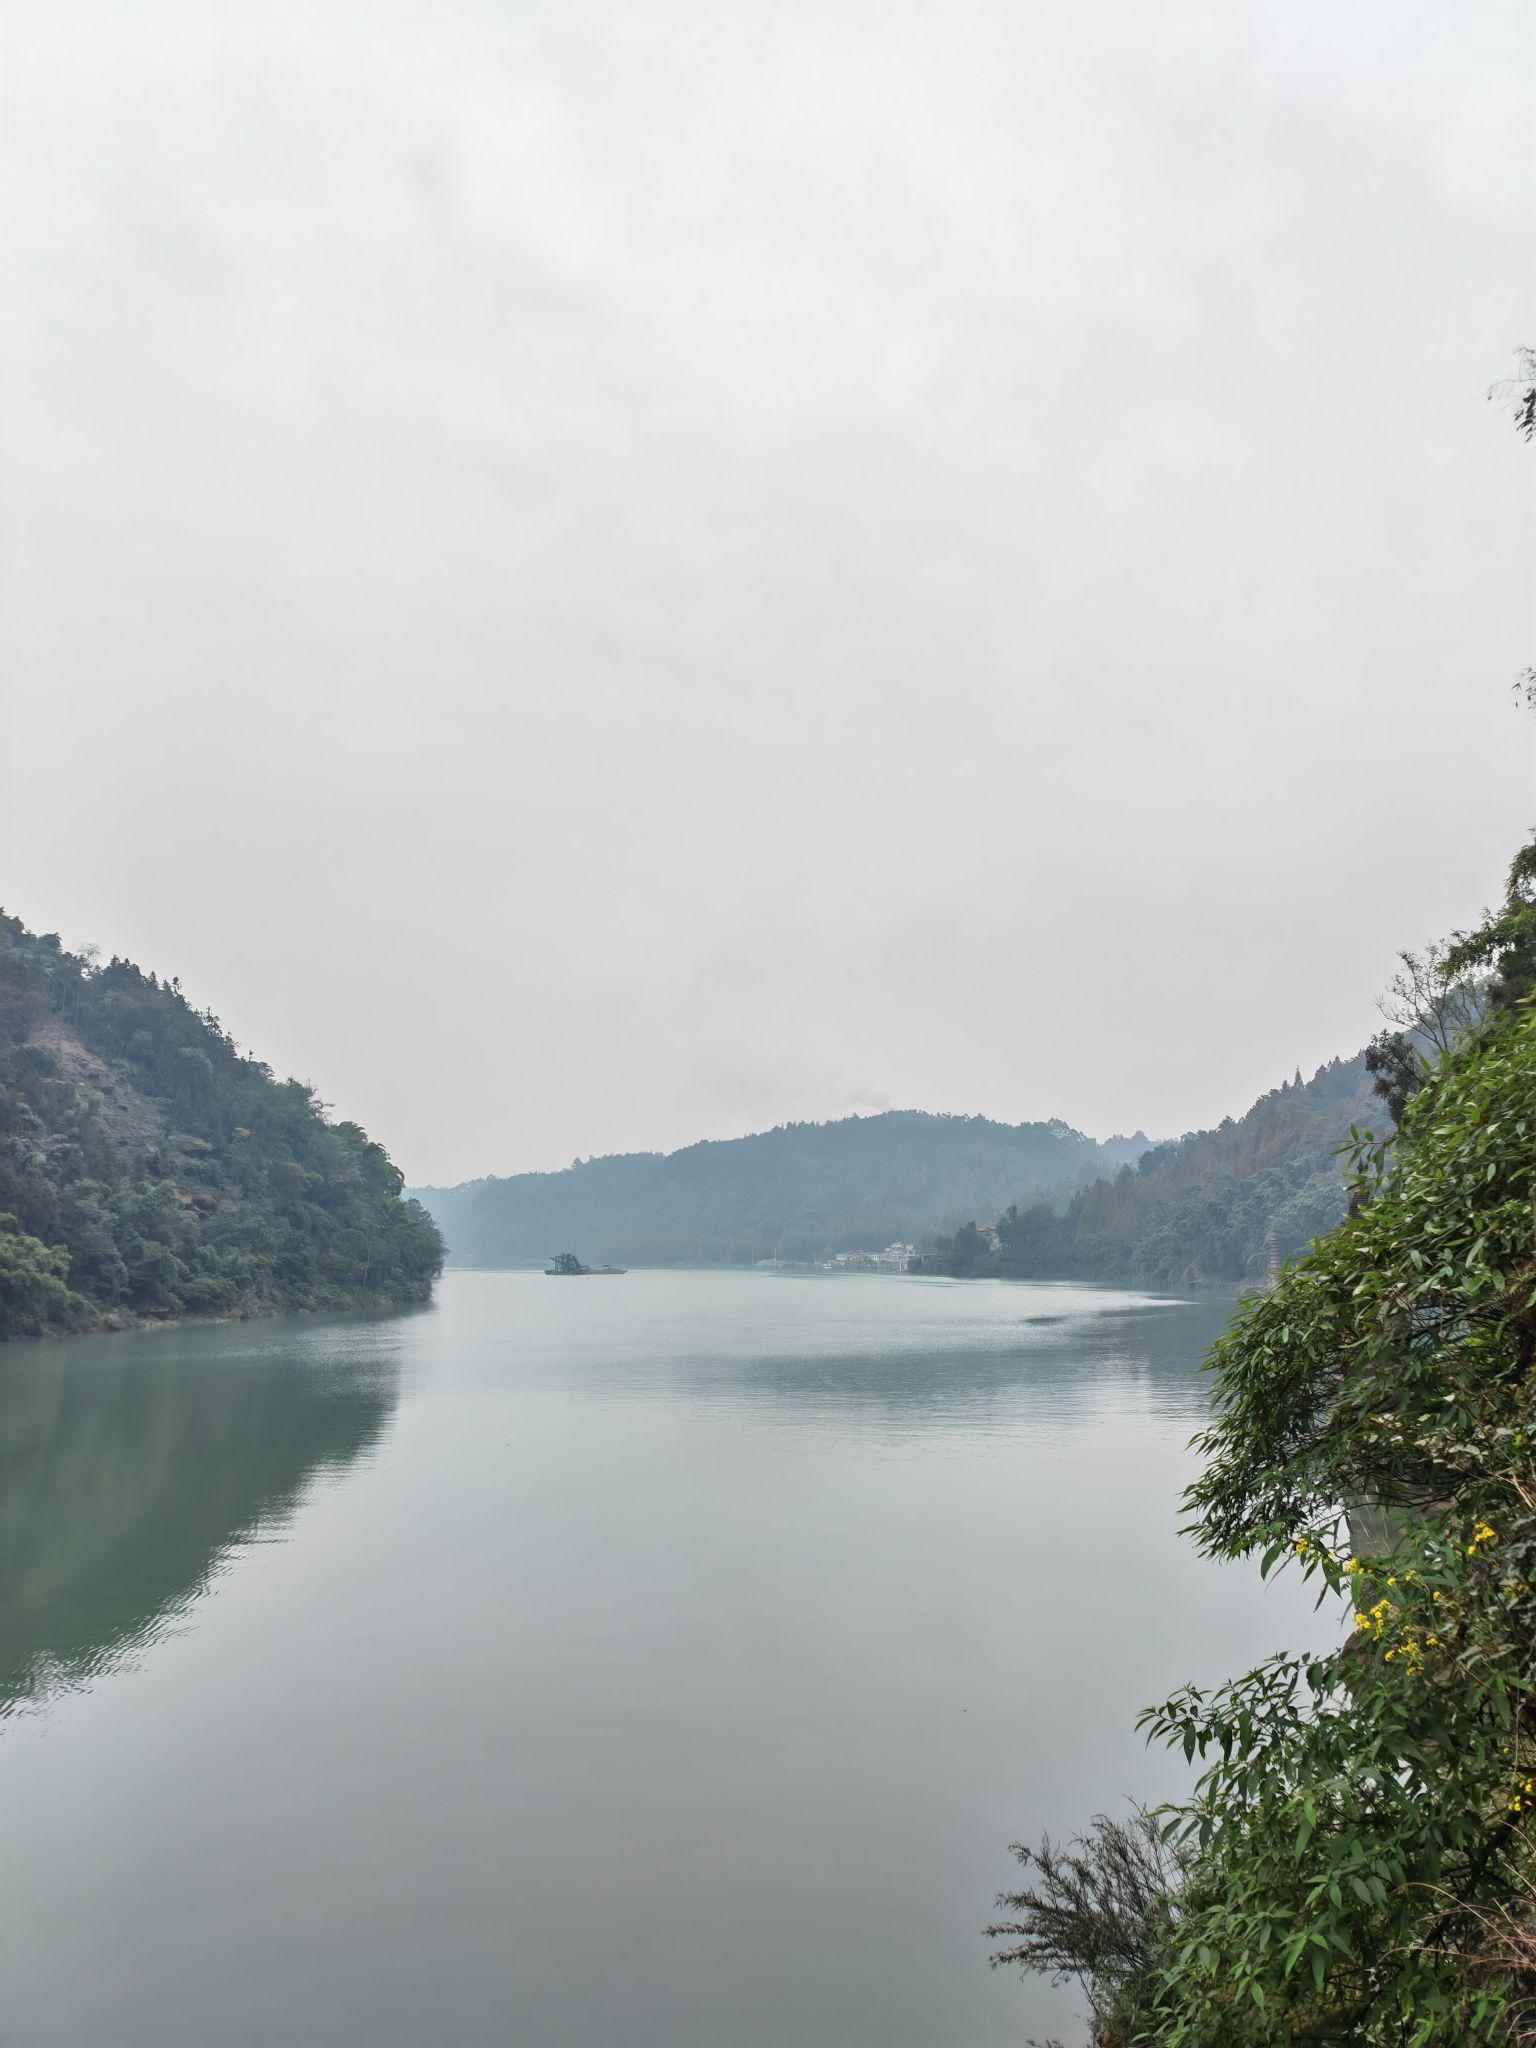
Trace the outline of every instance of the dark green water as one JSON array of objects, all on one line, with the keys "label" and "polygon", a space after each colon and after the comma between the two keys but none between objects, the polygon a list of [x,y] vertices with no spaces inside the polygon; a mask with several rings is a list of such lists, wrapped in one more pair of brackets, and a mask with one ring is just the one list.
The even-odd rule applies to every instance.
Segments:
[{"label": "dark green water", "polygon": [[451,1274],[432,1310],[15,1346],[0,1354],[0,2040],[6,2048],[250,2044],[501,2044],[527,2048],[956,2048],[1073,2027],[1074,1995],[987,1971],[981,1929],[1014,1869],[1006,1844],[1178,1786],[1180,1771],[1134,1736],[1135,1709],[1184,1678],[1215,1678],[1319,1628],[1300,1589],[1201,1563],[1174,1530],[1206,1391],[1197,1363],[1226,1310],[1082,1288],[708,1273],[551,1283],[538,1274]]}]

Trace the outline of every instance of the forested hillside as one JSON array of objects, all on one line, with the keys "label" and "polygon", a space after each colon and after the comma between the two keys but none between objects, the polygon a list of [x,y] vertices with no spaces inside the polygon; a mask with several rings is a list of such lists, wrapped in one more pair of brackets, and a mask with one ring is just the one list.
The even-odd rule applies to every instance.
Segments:
[{"label": "forested hillside", "polygon": [[330,1122],[307,1084],[276,1080],[267,1067],[241,1054],[213,1016],[195,1011],[177,986],[118,958],[100,967],[0,913],[0,1338],[177,1316],[411,1302],[426,1298],[443,1259],[441,1239],[426,1212],[401,1196],[402,1175],[356,1124]]},{"label": "forested hillside", "polygon": [[735,1140],[701,1143],[671,1154],[632,1154],[593,1159],[557,1173],[527,1174],[416,1192],[443,1229],[454,1261],[475,1264],[528,1261],[571,1246],[584,1257],[638,1263],[747,1263],[768,1257],[815,1258],[843,1248],[877,1248],[895,1240],[915,1240],[963,1217],[994,1213],[1010,1201],[1060,1199],[1146,1149],[1145,1137],[1097,1142],[1059,1122],[1008,1125],[977,1117],[893,1112],[820,1124],[794,1124]]},{"label": "forested hillside", "polygon": [[1022,1278],[1081,1277],[1172,1287],[1249,1283],[1297,1252],[1344,1216],[1346,1162],[1338,1156],[1354,1124],[1381,1132],[1391,1126],[1361,1055],[1327,1063],[1308,1081],[1297,1078],[1261,1097],[1243,1116],[1143,1155],[1138,1164],[1079,1192],[1062,1213],[1048,1205],[1012,1205],[998,1218],[995,1244],[972,1223],[941,1239],[923,1264],[929,1272]]}]

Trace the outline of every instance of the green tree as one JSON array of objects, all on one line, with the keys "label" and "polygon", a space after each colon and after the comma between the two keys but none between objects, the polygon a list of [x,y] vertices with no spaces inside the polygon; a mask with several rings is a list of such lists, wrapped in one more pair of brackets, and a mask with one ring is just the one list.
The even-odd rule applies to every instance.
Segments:
[{"label": "green tree", "polygon": [[[1532,848],[1516,858],[1504,907],[1457,947],[1500,991],[1469,1035],[1436,1055],[1390,1143],[1358,1136],[1348,1216],[1243,1309],[1213,1351],[1214,1418],[1199,1444],[1207,1463],[1188,1496],[1194,1535],[1208,1554],[1300,1570],[1344,1608],[1345,1640],[1330,1655],[1276,1658],[1214,1692],[1187,1687],[1142,1717],[1145,1726],[1204,1767],[1190,1794],[1164,1817],[1184,1867],[1137,1923],[1156,1938],[1129,1971],[1110,1949],[1087,1970],[1104,1972],[1105,2041],[1206,2048],[1355,2043],[1374,2048],[1454,2048],[1517,2041],[1536,2000],[1536,1739],[1530,1726],[1536,1650],[1536,1005],[1530,972]],[[1024,1901],[1038,1962],[1051,1929],[1039,1899]]]},{"label": "green tree", "polygon": [[86,1321],[89,1304],[67,1285],[68,1255],[63,1247],[50,1246],[16,1229],[14,1216],[0,1214],[0,1337],[37,1335],[50,1328],[70,1328]]}]

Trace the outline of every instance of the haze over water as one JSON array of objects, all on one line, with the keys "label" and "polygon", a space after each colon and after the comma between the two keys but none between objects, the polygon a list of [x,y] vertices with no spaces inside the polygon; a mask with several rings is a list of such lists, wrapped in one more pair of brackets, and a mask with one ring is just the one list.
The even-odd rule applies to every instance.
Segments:
[{"label": "haze over water", "polygon": [[1301,1587],[1202,1562],[1175,1532],[1207,1389],[1198,1362],[1229,1310],[1081,1286],[643,1271],[601,1284],[486,1271],[447,1275],[434,1308],[411,1316],[296,1319],[25,1346],[0,1374],[0,1803],[9,1818],[0,1879],[0,1958],[7,2048],[238,2044],[646,2044],[646,2048],[958,2048],[1074,2026],[1075,1994],[989,1972],[981,1930],[1016,1871],[1006,1845],[1178,1787],[1183,1767],[1141,1745],[1135,1711],[1186,1678],[1214,1681],[1319,1629]]}]

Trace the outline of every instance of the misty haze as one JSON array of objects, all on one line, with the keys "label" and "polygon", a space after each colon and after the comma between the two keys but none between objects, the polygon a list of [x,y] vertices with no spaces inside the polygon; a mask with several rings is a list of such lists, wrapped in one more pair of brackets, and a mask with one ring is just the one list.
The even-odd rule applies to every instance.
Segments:
[{"label": "misty haze", "polygon": [[1520,2048],[1536,2039],[1536,668],[1534,19],[1515,5],[789,5],[770,10],[499,0],[279,8],[13,0],[0,21],[0,363],[9,400],[0,471],[0,2027],[9,2048],[1283,2048]]}]

